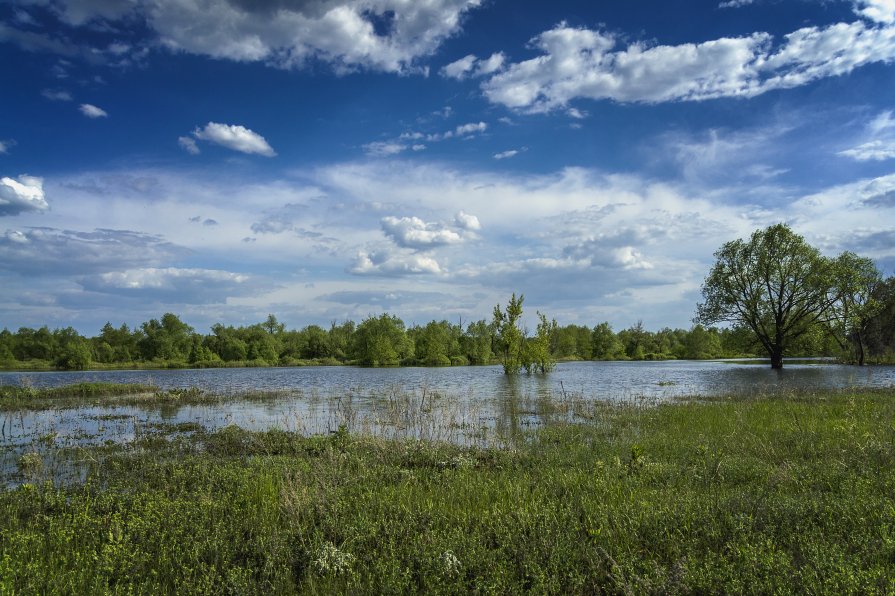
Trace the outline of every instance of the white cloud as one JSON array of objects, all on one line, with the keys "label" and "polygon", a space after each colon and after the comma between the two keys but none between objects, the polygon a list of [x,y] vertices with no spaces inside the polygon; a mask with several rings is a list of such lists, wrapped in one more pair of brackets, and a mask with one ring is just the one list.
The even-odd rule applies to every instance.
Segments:
[{"label": "white cloud", "polygon": [[885,141],[879,140],[875,140],[860,145],[851,149],[841,151],[837,154],[859,161],[882,161],[895,158],[895,140],[889,140]]},{"label": "white cloud", "polygon": [[610,33],[568,26],[564,23],[535,37],[531,44],[542,52],[536,58],[512,64],[482,84],[483,91],[491,102],[526,111],[538,112],[564,107],[575,98],[606,99],[622,102],[655,103],[673,101],[698,101],[726,97],[752,97],[771,90],[797,87],[821,78],[846,74],[863,65],[895,60],[895,27],[869,25],[865,20],[849,23],[838,23],[824,28],[806,27],[784,36],[783,42],[775,46],[773,35],[759,32],[743,37],[718,39],[699,43],[649,46],[638,41],[622,48],[618,38]]},{"label": "white cloud", "polygon": [[369,252],[361,251],[357,254],[354,264],[348,269],[349,273],[356,275],[370,275],[395,276],[429,274],[442,274],[442,269],[437,261],[431,256],[419,254],[394,253],[386,250]]},{"label": "white cloud", "polygon": [[503,65],[507,57],[502,52],[498,52],[491,55],[489,58],[479,61],[476,70],[476,75],[479,76],[491,74],[499,70]]},{"label": "white cloud", "polygon": [[719,3],[718,7],[723,9],[726,8],[738,8],[749,5],[753,4],[756,0],[729,0]]},{"label": "white cloud", "polygon": [[466,78],[473,70],[478,59],[474,55],[470,54],[451,63],[443,67],[440,72],[444,77],[457,79],[460,80]]},{"label": "white cloud", "polygon": [[17,180],[7,177],[0,178],[0,216],[8,216],[30,211],[44,211],[49,208],[44,192],[42,178],[25,175],[20,175]]},{"label": "white cloud", "polygon": [[399,246],[405,248],[424,249],[451,244],[456,244],[463,241],[462,235],[439,224],[428,223],[416,217],[398,217],[388,216],[380,221],[383,232]]},{"label": "white cloud", "polygon": [[476,123],[469,123],[457,126],[453,133],[457,136],[466,136],[484,132],[487,128],[487,124],[483,122]]},{"label": "white cloud", "polygon": [[464,230],[477,231],[481,229],[481,225],[479,220],[475,215],[469,214],[461,210],[454,216],[454,222],[457,227]]},{"label": "white cloud", "polygon": [[[300,68],[318,61],[327,63],[340,72],[362,69],[401,73],[427,71],[417,64],[418,60],[434,54],[443,41],[460,30],[464,15],[481,4],[481,0],[430,0],[415,2],[404,0],[313,0],[296,2],[284,0],[251,1],[237,0],[26,0],[30,4],[44,5],[68,27],[114,31],[128,20],[139,20],[149,30],[151,42],[171,50],[243,62],[262,62],[280,68]],[[0,39],[9,39],[30,50],[50,51],[70,56],[79,55],[94,61],[132,50],[119,41],[106,48],[82,48],[47,34],[17,29],[0,24]],[[145,48],[132,53],[138,57],[145,52]]]},{"label": "white cloud", "polygon": [[471,54],[457,60],[443,67],[440,72],[445,77],[460,80],[470,77],[477,77],[492,74],[500,70],[506,60],[506,56],[501,52],[493,53],[488,59],[480,59]]},{"label": "white cloud", "polygon": [[179,136],[178,139],[178,144],[188,153],[192,155],[196,155],[200,153],[200,150],[196,142],[193,138],[185,136]]},{"label": "white cloud", "polygon": [[397,142],[383,141],[385,142],[372,142],[364,145],[363,148],[366,154],[373,157],[385,157],[399,154],[407,149],[407,145]]},{"label": "white cloud", "polygon": [[330,63],[340,70],[366,68],[390,72],[406,72],[414,69],[416,59],[433,54],[445,39],[459,30],[463,14],[480,4],[480,0],[431,0],[424,2],[408,2],[401,0],[326,0],[315,2],[219,2],[210,10],[207,2],[200,0],[158,0],[148,6],[149,23],[158,34],[162,44],[170,49],[246,62],[263,61],[284,68],[302,67],[315,59]]},{"label": "white cloud", "polygon": [[263,136],[241,125],[230,125],[213,122],[209,122],[203,129],[196,128],[192,134],[197,139],[214,143],[236,151],[248,154],[256,154],[272,158],[276,153]]},{"label": "white cloud", "polygon": [[54,101],[71,101],[73,98],[70,92],[63,90],[58,90],[46,89],[41,92],[42,96],[49,100]]},{"label": "white cloud", "polygon": [[15,140],[9,139],[7,140],[0,140],[0,154],[7,154],[10,148],[16,144]]},{"label": "white cloud", "polygon": [[479,133],[485,132],[489,126],[484,122],[460,124],[453,129],[442,132],[430,133],[426,134],[418,131],[413,131],[401,133],[398,138],[393,140],[372,142],[363,145],[364,152],[368,155],[374,157],[387,157],[399,154],[409,149],[415,152],[425,150],[427,145],[420,143],[407,144],[407,141],[417,141],[424,140],[428,142],[439,142],[455,138],[470,138]]},{"label": "white cloud", "polygon": [[852,148],[838,152],[838,155],[851,158],[858,161],[882,161],[895,158],[895,121],[892,111],[883,111],[866,125],[862,143]]},{"label": "white cloud", "polygon": [[874,21],[887,24],[891,24],[895,23],[895,0],[857,0],[855,3],[857,13],[864,17]]},{"label": "white cloud", "polygon": [[101,108],[91,104],[84,103],[80,105],[79,109],[82,114],[92,119],[106,117],[108,116],[107,112]]},{"label": "white cloud", "polygon": [[508,150],[494,154],[493,157],[497,160],[501,160],[511,158],[515,156],[519,153],[519,150],[512,149],[514,150]]}]

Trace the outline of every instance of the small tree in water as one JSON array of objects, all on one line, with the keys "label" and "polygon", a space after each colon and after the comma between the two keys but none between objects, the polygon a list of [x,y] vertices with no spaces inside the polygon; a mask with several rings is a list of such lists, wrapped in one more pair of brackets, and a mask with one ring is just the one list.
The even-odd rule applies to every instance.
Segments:
[{"label": "small tree in water", "polygon": [[504,369],[505,374],[509,375],[518,373],[523,364],[523,358],[524,336],[519,326],[522,313],[522,304],[524,300],[524,294],[517,298],[514,292],[504,312],[502,311],[499,304],[495,306],[493,313],[495,326],[497,330],[496,341],[498,354]]},{"label": "small tree in water", "polygon": [[544,314],[538,312],[538,323],[535,337],[525,340],[523,352],[523,366],[527,373],[536,372],[544,374],[554,370],[555,362],[550,350],[550,340],[557,330],[557,322],[553,320],[549,322]]},{"label": "small tree in water", "polygon": [[557,327],[556,320],[548,322],[545,315],[538,313],[539,321],[535,337],[527,339],[520,326],[524,294],[518,297],[513,293],[504,311],[499,304],[494,307],[494,325],[497,331],[495,341],[498,355],[506,375],[517,374],[523,367],[527,373],[535,372],[546,373],[554,368],[555,362],[550,351],[550,339]]}]

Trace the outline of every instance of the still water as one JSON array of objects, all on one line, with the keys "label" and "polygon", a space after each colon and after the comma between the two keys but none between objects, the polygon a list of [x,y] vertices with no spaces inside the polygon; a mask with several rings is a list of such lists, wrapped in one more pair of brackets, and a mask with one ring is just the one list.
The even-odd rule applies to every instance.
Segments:
[{"label": "still water", "polygon": [[373,395],[398,388],[405,391],[429,390],[445,394],[488,399],[510,397],[534,392],[575,393],[591,399],[614,400],[636,397],[661,398],[692,395],[704,396],[795,389],[840,388],[854,386],[882,387],[895,385],[895,366],[861,367],[822,363],[787,363],[782,371],[775,371],[765,364],[717,361],[662,361],[658,362],[581,362],[559,363],[552,374],[546,376],[532,375],[508,379],[499,367],[387,368],[327,367],[203,369],[134,371],[70,372],[0,372],[0,384],[29,384],[35,387],[51,387],[87,381],[100,382],[152,384],[163,389],[197,387],[217,393],[239,393],[247,391],[291,391],[314,392],[326,395],[342,394]]},{"label": "still water", "polygon": [[276,391],[279,395],[261,400],[230,399],[217,404],[183,404],[109,405],[38,411],[0,412],[0,461],[28,451],[44,451],[115,442],[126,443],[161,426],[186,425],[214,430],[232,424],[254,430],[277,428],[310,434],[332,432],[340,427],[390,438],[418,438],[476,444],[496,444],[525,430],[559,420],[584,419],[595,401],[661,401],[684,396],[707,396],[807,389],[895,386],[895,366],[859,367],[822,363],[787,363],[783,371],[775,371],[765,364],[716,361],[667,361],[663,362],[590,362],[560,363],[551,375],[508,378],[499,367],[409,368],[385,369],[334,367],[20,373],[0,373],[0,384],[50,387],[87,381],[150,384],[163,389],[197,387],[212,393],[237,395],[249,391]]}]

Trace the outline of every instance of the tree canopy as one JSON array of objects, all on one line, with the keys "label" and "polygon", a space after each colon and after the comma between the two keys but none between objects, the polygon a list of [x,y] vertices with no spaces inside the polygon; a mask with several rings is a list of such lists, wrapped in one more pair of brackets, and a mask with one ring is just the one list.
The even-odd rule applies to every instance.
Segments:
[{"label": "tree canopy", "polygon": [[844,336],[854,327],[857,314],[863,311],[865,291],[870,280],[875,278],[869,271],[873,263],[847,252],[836,259],[827,258],[784,224],[777,224],[753,233],[749,241],[737,240],[726,243],[715,253],[716,261],[702,287],[704,302],[698,305],[696,322],[704,324],[727,322],[748,327],[770,357],[772,368],[782,368],[784,355],[803,336],[817,330],[817,323],[830,323],[840,318]]}]

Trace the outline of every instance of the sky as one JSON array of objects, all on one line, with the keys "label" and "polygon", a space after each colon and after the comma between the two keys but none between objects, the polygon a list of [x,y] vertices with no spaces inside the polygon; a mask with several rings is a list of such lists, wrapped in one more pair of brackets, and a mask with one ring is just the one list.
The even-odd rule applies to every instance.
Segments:
[{"label": "sky", "polygon": [[703,281],[721,244],[784,221],[828,257],[848,250],[873,258],[885,276],[895,272],[895,0],[556,1],[488,0],[0,0],[0,328],[71,326],[92,336],[106,321],[133,326],[171,311],[203,333],[214,323],[249,325],[274,314],[291,329],[390,312],[410,324],[445,319],[455,322],[489,318],[494,305],[523,292],[528,316],[539,310],[565,324],[690,328]]}]

